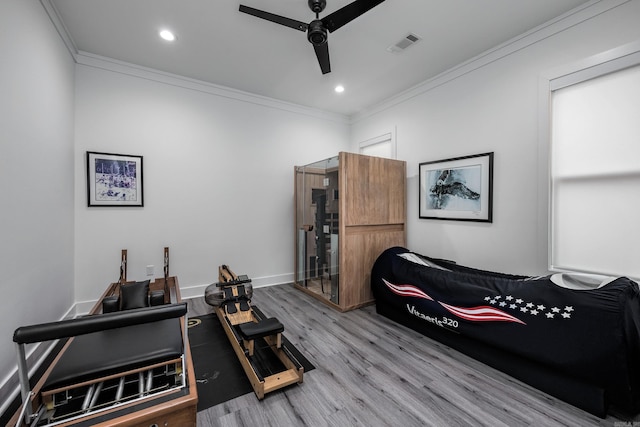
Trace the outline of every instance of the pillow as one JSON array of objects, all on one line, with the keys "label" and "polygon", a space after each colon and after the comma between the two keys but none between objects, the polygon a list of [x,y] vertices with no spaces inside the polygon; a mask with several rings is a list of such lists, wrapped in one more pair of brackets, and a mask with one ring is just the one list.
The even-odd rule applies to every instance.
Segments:
[{"label": "pillow", "polygon": [[147,307],[148,305],[148,296],[150,279],[142,282],[137,282],[129,284],[124,284],[120,286],[120,297],[121,305],[120,309],[124,310]]}]

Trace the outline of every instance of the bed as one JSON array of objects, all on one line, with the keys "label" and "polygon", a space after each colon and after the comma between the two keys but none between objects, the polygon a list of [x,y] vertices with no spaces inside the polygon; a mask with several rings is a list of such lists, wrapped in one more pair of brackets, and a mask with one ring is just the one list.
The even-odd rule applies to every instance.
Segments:
[{"label": "bed", "polygon": [[623,413],[636,414],[640,409],[640,298],[637,283],[625,277],[609,278],[603,276],[558,274],[541,277],[520,276],[480,270],[417,254],[401,247],[393,247],[381,254],[372,268],[371,284],[378,313],[435,339],[539,389],[600,417],[605,417],[610,406]]}]

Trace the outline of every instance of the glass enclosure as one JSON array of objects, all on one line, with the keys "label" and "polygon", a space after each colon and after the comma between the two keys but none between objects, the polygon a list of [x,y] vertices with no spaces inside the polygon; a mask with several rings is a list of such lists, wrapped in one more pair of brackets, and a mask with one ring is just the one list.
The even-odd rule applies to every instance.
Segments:
[{"label": "glass enclosure", "polygon": [[338,251],[339,217],[338,156],[296,168],[296,270],[295,277],[297,285],[324,297],[335,304],[339,304],[339,264]]}]

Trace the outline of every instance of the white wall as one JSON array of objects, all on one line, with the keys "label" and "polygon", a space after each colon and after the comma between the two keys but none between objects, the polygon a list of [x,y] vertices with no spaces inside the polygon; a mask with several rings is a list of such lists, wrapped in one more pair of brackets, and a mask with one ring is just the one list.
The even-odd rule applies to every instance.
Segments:
[{"label": "white wall", "polygon": [[[171,247],[171,269],[185,289],[201,292],[203,286],[216,280],[216,268],[222,262],[266,285],[289,279],[293,271],[293,166],[319,160],[385,133],[396,132],[397,157],[408,161],[408,247],[414,250],[484,268],[519,273],[540,273],[546,269],[545,187],[546,164],[539,160],[538,131],[538,77],[547,70],[640,39],[640,1],[634,0],[582,22],[478,68],[467,65],[427,84],[355,119],[351,127],[339,118],[304,112],[259,100],[251,102],[250,96],[226,97],[192,82],[184,86],[179,79],[154,79],[140,72],[122,73],[87,64],[77,65],[74,89],[74,63],[38,1],[4,0],[0,4],[0,179],[1,291],[4,296],[0,313],[0,385],[15,369],[15,354],[9,340],[16,326],[63,318],[75,302],[96,300],[109,282],[117,279],[120,248],[129,249],[129,278],[144,278],[147,264],[153,264],[160,275],[163,246]],[[417,174],[418,162],[495,151],[494,224],[418,220]],[[85,155],[86,150],[144,155],[145,208],[86,208]],[[595,7],[620,1],[604,0]]]},{"label": "white wall", "polygon": [[[408,247],[417,252],[436,257],[450,258],[460,263],[485,269],[524,274],[544,274],[547,268],[546,190],[547,158],[539,158],[538,80],[545,71],[613,48],[640,39],[640,1],[634,0],[600,14],[590,11],[567,18],[569,25],[562,22],[531,35],[528,40],[541,39],[529,46],[521,40],[513,44],[520,47],[501,59],[501,52],[494,53],[493,63],[484,57],[422,85],[356,118],[352,128],[352,150],[356,150],[358,143],[397,128],[397,158],[408,161]],[[494,176],[494,207],[492,224],[418,219],[418,164],[422,162],[482,153],[495,151]],[[583,16],[597,15],[581,23],[575,22]],[[556,34],[549,34],[555,28],[566,28]],[[603,4],[596,4],[593,8],[602,8]]]},{"label": "white wall", "polygon": [[[218,95],[209,86],[117,66],[118,71],[97,68],[95,59],[86,59],[93,65],[79,65],[77,69],[77,106],[75,160],[75,249],[76,301],[96,301],[109,283],[118,280],[120,249],[128,249],[128,279],[144,279],[146,265],[154,265],[157,277],[162,275],[162,249],[169,246],[171,275],[177,275],[184,294],[203,295],[203,286],[217,281],[217,266],[227,263],[237,274],[248,274],[254,281],[254,286],[292,281],[294,264],[293,195],[294,165],[305,164],[331,156],[348,148],[349,126],[345,118],[284,106],[259,99],[240,100]],[[144,166],[144,208],[87,208],[85,151],[142,155]],[[99,67],[106,65],[98,59]]]},{"label": "white wall", "polygon": [[[2,277],[0,284],[0,386],[8,382],[15,385],[15,379],[8,379],[16,370],[16,354],[11,340],[14,330],[19,326],[61,319],[74,304],[73,274],[73,202],[74,190],[73,141],[73,95],[74,63],[39,2],[18,0],[3,0],[0,4],[0,236],[0,270]],[[0,405],[6,403],[5,388],[0,391]]]}]

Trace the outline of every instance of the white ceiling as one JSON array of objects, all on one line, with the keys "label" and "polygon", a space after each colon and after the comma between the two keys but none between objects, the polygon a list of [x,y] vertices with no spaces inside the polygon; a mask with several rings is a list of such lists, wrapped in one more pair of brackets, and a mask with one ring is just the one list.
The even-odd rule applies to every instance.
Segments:
[{"label": "white ceiling", "polygon": [[[237,7],[241,4],[309,23],[315,17],[303,0],[50,0],[77,50],[297,104],[346,115],[355,114],[416,85],[569,11],[594,0],[388,0],[329,35],[329,47],[332,72],[325,75],[321,73],[312,45],[307,41],[305,33],[239,12]],[[386,50],[409,33],[415,34],[423,39],[398,55]],[[321,18],[348,4],[352,0],[329,0]],[[162,27],[175,31],[178,38],[173,44],[162,41],[157,34]],[[341,95],[332,91],[337,83],[347,88]]]}]

